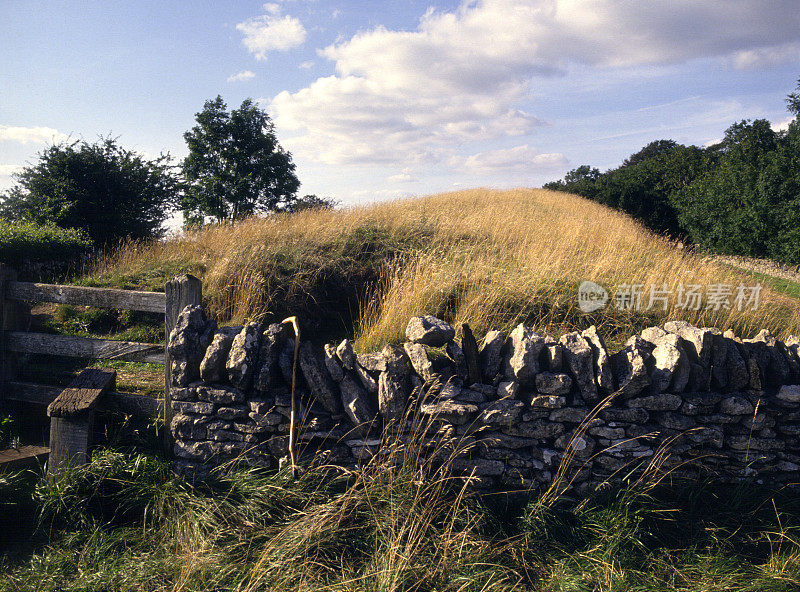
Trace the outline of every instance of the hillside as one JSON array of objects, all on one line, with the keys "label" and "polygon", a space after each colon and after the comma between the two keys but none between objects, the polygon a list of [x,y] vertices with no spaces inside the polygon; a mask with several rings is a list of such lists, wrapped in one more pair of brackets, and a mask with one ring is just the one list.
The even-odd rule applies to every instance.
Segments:
[{"label": "hillside", "polygon": [[[679,317],[698,325],[730,328],[748,338],[764,327],[783,337],[800,331],[800,301],[765,285],[756,310],[738,310],[735,301],[736,285],[753,286],[757,280],[750,274],[713,261],[654,234],[624,214],[578,196],[545,190],[521,189],[502,191],[476,189],[332,211],[307,211],[270,219],[255,218],[233,225],[212,226],[160,243],[131,243],[103,259],[84,283],[158,289],[163,281],[179,271],[191,271],[202,278],[209,308],[220,320],[269,319],[298,313],[318,336],[355,336],[359,348],[368,349],[401,338],[408,317],[427,312],[458,323],[468,322],[479,335],[491,328],[509,328],[522,320],[551,333],[596,324],[612,343],[639,328]],[[677,306],[678,285],[699,284],[701,291],[720,284],[731,286],[730,308],[694,310]],[[577,307],[577,289],[585,279],[606,287],[612,300],[603,310],[584,315]],[[640,310],[616,310],[613,304],[615,291],[626,284],[643,284],[645,292]],[[660,303],[646,311],[651,283],[660,289],[665,282],[672,291],[666,312]]]}]

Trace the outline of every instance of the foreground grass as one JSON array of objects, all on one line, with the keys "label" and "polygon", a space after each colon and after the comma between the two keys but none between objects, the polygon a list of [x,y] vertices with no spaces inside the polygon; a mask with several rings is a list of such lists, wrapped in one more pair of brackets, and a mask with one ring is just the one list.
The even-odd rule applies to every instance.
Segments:
[{"label": "foreground grass", "polygon": [[[159,284],[179,270],[201,275],[208,309],[222,321],[267,320],[298,313],[318,337],[355,336],[360,349],[373,349],[388,341],[401,340],[408,317],[422,312],[439,315],[457,324],[468,322],[479,335],[491,328],[509,328],[523,320],[542,331],[556,333],[595,324],[614,344],[645,326],[680,317],[702,326],[729,328],[748,338],[764,327],[781,337],[800,332],[800,300],[765,284],[757,310],[731,308],[688,310],[677,307],[678,284],[753,286],[754,276],[713,261],[649,232],[626,215],[576,196],[544,190],[473,190],[333,211],[309,211],[267,219],[251,219],[235,225],[213,226],[166,242],[126,245],[103,259],[83,283],[143,288]],[[583,280],[596,281],[613,295],[623,284],[667,285],[673,292],[666,311],[658,305],[648,311],[646,294],[641,311],[607,309],[586,315],[577,310],[576,290]]]},{"label": "foreground grass", "polygon": [[476,496],[445,480],[418,481],[413,471],[373,467],[360,476],[338,481],[309,472],[293,483],[286,472],[267,474],[242,467],[202,485],[174,477],[159,458],[106,451],[95,455],[90,465],[49,482],[32,474],[0,475],[1,533],[17,540],[6,540],[0,560],[0,589],[5,590],[449,590],[796,590],[800,584],[800,504],[795,494],[745,487],[634,485],[597,492],[581,500],[536,496]]}]

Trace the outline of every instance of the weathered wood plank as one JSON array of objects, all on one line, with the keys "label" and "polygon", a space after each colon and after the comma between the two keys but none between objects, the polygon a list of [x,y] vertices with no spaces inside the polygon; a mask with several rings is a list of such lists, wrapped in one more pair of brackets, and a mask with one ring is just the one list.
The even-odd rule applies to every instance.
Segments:
[{"label": "weathered wood plank", "polygon": [[35,465],[46,460],[49,453],[49,448],[40,446],[25,445],[19,448],[0,451],[0,473],[11,471],[15,471]]},{"label": "weathered wood plank", "polygon": [[90,412],[76,417],[52,417],[50,423],[50,437],[49,444],[50,452],[47,470],[48,474],[52,475],[62,468],[69,466],[80,466],[88,463],[88,454],[91,441],[94,419],[94,414]]},{"label": "weathered wood plank", "polygon": [[[143,418],[154,418],[158,416],[162,399],[129,393],[110,391],[104,397],[99,409],[119,412]],[[8,389],[8,400],[43,406],[49,405],[58,395],[61,391],[62,387],[24,382],[11,381],[7,383]]]},{"label": "weathered wood plank", "polygon": [[114,389],[116,382],[116,371],[94,368],[87,368],[82,371],[56,398],[47,408],[47,414],[51,417],[71,417],[92,409],[96,406],[101,396]]},{"label": "weathered wood plank", "polygon": [[9,282],[6,298],[35,302],[49,302],[106,308],[125,309],[148,312],[161,313],[165,312],[166,297],[164,293],[74,286],[33,283],[29,282]]},{"label": "weathered wood plank", "polygon": [[97,359],[117,359],[127,361],[135,361],[164,364],[164,347],[159,344],[153,344],[88,338],[40,333],[11,331],[5,334],[7,351],[22,353],[57,355],[68,357],[81,357]]},{"label": "weathered wood plank", "polygon": [[12,373],[11,366],[11,361],[8,353],[6,329],[15,328],[15,319],[11,318],[15,313],[15,309],[7,299],[9,288],[16,278],[16,271],[0,262],[0,400],[4,399],[5,385]]},{"label": "weathered wood plank", "polygon": [[[168,346],[170,334],[175,326],[179,314],[186,306],[202,304],[202,282],[197,278],[187,273],[174,278],[165,284],[166,303],[165,312],[165,342],[164,346],[165,380],[165,389],[163,413],[165,424],[169,426],[172,418],[171,399],[171,366]],[[170,430],[166,428],[164,439],[165,452],[170,455],[172,451],[172,444]]]}]

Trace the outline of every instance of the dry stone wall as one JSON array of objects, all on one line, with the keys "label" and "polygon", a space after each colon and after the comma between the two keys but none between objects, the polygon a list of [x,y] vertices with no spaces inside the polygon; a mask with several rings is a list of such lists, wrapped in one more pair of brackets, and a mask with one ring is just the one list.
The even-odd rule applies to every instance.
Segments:
[{"label": "dry stone wall", "polygon": [[[410,319],[405,343],[368,354],[357,354],[348,340],[319,347],[305,340],[298,347],[297,381],[298,451],[302,464],[353,468],[368,462],[389,462],[403,446],[414,445],[417,462],[469,479],[473,487],[520,488],[547,486],[557,477],[579,488],[647,470],[686,477],[732,481],[746,479],[778,484],[794,482],[800,475],[800,340],[793,338],[781,343],[764,330],[752,339],[740,339],[731,333],[674,320],[631,337],[620,351],[611,354],[594,327],[553,339],[521,324],[508,334],[490,330],[479,345],[466,324],[459,345],[453,327],[441,319],[425,316]],[[184,308],[168,343],[172,354],[174,470],[201,477],[217,466],[235,459],[270,468],[286,462],[295,343],[288,326],[276,324],[218,328],[197,305]]]}]

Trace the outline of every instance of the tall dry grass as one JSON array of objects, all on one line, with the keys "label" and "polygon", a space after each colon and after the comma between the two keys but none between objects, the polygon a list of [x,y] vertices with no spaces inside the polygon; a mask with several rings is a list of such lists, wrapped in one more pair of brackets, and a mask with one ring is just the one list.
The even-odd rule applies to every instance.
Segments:
[{"label": "tall dry grass", "polygon": [[[800,332],[800,301],[763,286],[758,309],[686,310],[675,306],[678,284],[752,286],[754,278],[652,233],[625,215],[577,196],[544,190],[522,189],[502,191],[476,189],[332,211],[311,211],[268,219],[252,219],[233,225],[213,226],[163,243],[129,244],[100,262],[96,275],[144,276],[154,268],[190,268],[203,277],[205,295],[211,310],[223,321],[266,317],[285,303],[319,301],[331,285],[345,284],[367,269],[378,279],[362,286],[357,326],[358,347],[373,349],[388,341],[401,340],[408,317],[422,313],[439,314],[456,324],[467,322],[479,333],[492,328],[506,329],[523,320],[546,332],[556,333],[595,324],[613,340],[643,325],[682,318],[698,325],[733,329],[746,337],[765,327],[781,337]],[[621,284],[666,285],[673,290],[668,310],[614,310],[612,306],[587,316],[577,310],[577,287],[584,279],[598,282],[612,295]]]}]

